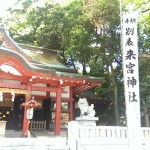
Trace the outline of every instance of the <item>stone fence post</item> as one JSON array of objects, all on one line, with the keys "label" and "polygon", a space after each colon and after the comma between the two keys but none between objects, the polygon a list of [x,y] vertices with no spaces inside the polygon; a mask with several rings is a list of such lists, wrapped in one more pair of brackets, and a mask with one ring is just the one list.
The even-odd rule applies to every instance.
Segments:
[{"label": "stone fence post", "polygon": [[6,124],[6,121],[0,121],[0,137],[3,137],[1,138],[5,137]]},{"label": "stone fence post", "polygon": [[76,150],[77,148],[77,142],[79,134],[79,126],[78,122],[74,121],[72,121],[68,123],[68,142],[69,150]]}]

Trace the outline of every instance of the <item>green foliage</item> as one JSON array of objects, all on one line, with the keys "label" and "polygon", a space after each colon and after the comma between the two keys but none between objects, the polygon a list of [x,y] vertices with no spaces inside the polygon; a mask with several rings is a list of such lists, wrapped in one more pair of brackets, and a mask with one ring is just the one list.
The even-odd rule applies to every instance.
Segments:
[{"label": "green foliage", "polygon": [[140,92],[141,102],[142,106],[146,106],[150,107],[150,95],[149,91],[150,87],[150,55],[146,53],[147,54],[142,54],[140,57],[139,70],[140,88]]},{"label": "green foliage", "polygon": [[[34,45],[50,49],[54,49],[61,50],[63,55],[64,60],[71,58],[72,60],[80,62],[83,66],[83,74],[87,74],[85,68],[88,64],[91,68],[90,75],[104,78],[100,87],[95,88],[95,94],[105,100],[110,99],[112,102],[110,106],[119,110],[123,115],[124,107],[124,98],[122,64],[122,53],[120,45],[120,15],[119,0],[97,0],[93,2],[92,0],[84,1],[86,0],[74,0],[64,6],[47,1],[45,5],[33,7],[39,0],[17,0],[22,7],[9,9],[12,17],[7,20],[10,27],[10,31],[11,35],[17,42],[27,44]],[[123,11],[136,10],[139,12],[139,50],[140,54],[150,51],[150,30],[149,1],[145,2],[144,0],[123,0]],[[140,84],[142,99],[143,102],[148,104],[150,96],[147,89],[149,88],[150,82],[150,77],[149,64],[149,60],[141,57],[140,60]],[[116,112],[116,118],[118,117]]]}]

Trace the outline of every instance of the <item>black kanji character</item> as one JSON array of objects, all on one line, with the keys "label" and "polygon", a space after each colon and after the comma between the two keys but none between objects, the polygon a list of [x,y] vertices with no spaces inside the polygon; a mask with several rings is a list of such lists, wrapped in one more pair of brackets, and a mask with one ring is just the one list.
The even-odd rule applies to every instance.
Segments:
[{"label": "black kanji character", "polygon": [[128,68],[127,73],[129,73],[133,74],[134,71],[133,68],[135,65],[136,64],[132,64],[130,61],[128,65],[126,63],[126,68]]},{"label": "black kanji character", "polygon": [[129,89],[129,85],[133,86],[131,87],[134,88],[134,85],[138,84],[137,83],[137,81],[133,76],[130,80],[130,77],[128,77],[127,84]]},{"label": "black kanji character", "polygon": [[125,61],[126,60],[128,59],[131,60],[131,58],[136,59],[135,55],[136,56],[137,55],[133,53],[133,50],[129,49],[129,52],[128,50],[126,54],[128,55],[124,57],[126,57]]},{"label": "black kanji character", "polygon": [[136,19],[135,18],[131,18],[130,21],[132,23],[136,23]]},{"label": "black kanji character", "polygon": [[132,27],[133,28],[128,27],[127,29],[126,27],[126,35],[133,35],[134,33],[134,28]]},{"label": "black kanji character", "polygon": [[135,92],[131,92],[133,93],[129,92],[129,102],[137,102],[137,99],[134,98],[138,95],[136,95]]},{"label": "black kanji character", "polygon": [[126,46],[133,46],[133,42],[130,37],[127,39],[127,41],[125,45]]},{"label": "black kanji character", "polygon": [[129,24],[127,23],[129,23],[129,19],[127,18],[125,21],[125,23]]}]

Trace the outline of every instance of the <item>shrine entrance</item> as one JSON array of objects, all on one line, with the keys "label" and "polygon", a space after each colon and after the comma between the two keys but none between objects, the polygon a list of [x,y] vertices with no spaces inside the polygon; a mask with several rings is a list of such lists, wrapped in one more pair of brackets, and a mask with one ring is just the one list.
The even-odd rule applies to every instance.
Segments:
[{"label": "shrine entrance", "polygon": [[[20,105],[25,102],[25,97],[26,96],[17,94],[14,99],[13,102],[10,96],[12,95],[9,93],[5,93],[4,92],[2,101],[0,103],[0,121],[6,121],[6,130],[14,130],[18,131],[23,129],[23,123],[24,111],[24,107]],[[33,119],[31,120],[38,121],[45,121],[46,119],[46,129],[48,129],[49,130],[51,119],[51,99],[49,98],[45,99],[40,101],[41,105],[41,106],[34,108]]]},{"label": "shrine entrance", "polygon": [[3,100],[0,103],[0,121],[6,121],[6,130],[22,130],[23,126],[23,120],[24,112],[24,108],[20,106],[25,100],[25,99],[24,95],[16,95],[16,97],[15,97],[13,102],[9,96],[8,98],[9,94],[5,94],[2,96],[4,96]]}]

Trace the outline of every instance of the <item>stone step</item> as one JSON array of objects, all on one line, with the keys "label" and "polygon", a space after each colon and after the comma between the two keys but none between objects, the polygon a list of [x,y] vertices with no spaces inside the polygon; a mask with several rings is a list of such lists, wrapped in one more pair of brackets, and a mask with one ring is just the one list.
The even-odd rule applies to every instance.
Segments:
[{"label": "stone step", "polygon": [[1,138],[0,141],[0,150],[68,150],[68,146],[66,144],[66,140],[63,138]]},{"label": "stone step", "polygon": [[9,146],[1,147],[0,145],[0,150],[69,150],[68,147],[69,146],[59,146],[61,147],[57,146]]}]

